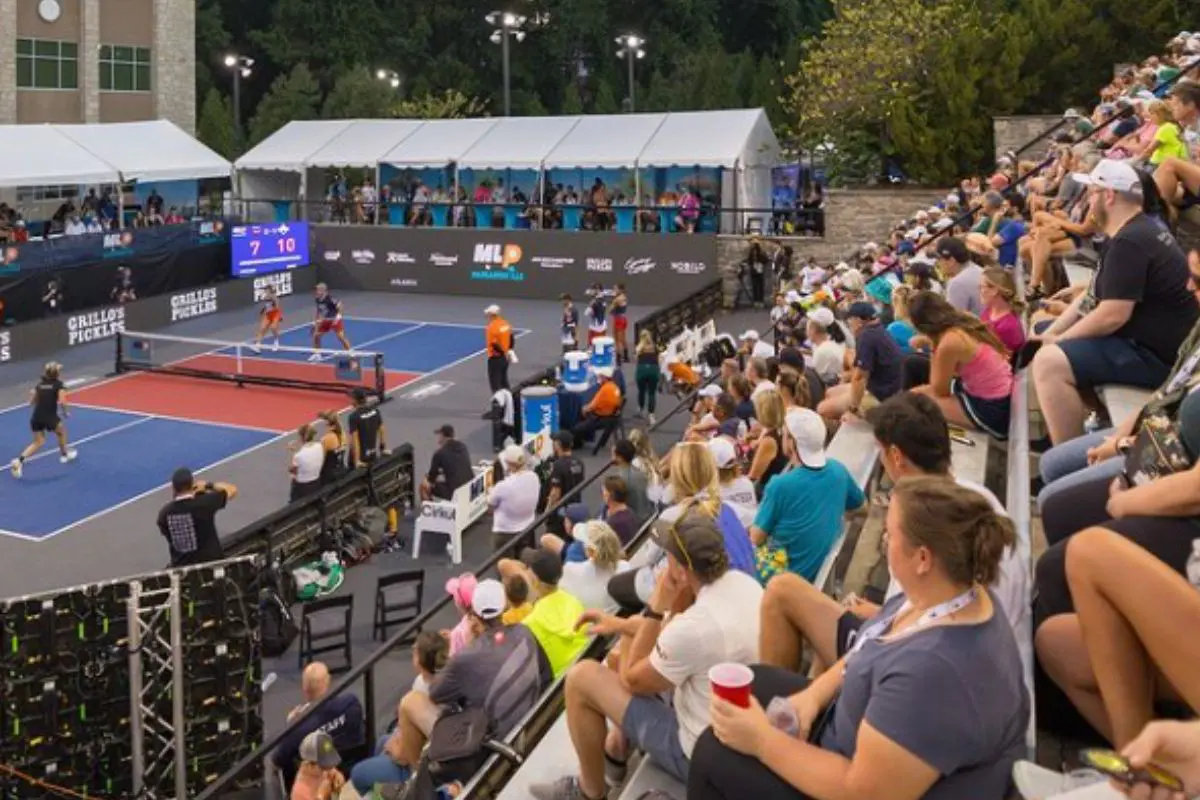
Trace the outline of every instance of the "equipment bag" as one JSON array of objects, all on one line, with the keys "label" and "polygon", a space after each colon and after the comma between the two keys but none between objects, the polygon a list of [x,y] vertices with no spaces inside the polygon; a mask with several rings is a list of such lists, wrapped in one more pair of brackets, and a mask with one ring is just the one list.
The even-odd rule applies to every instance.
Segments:
[{"label": "equipment bag", "polygon": [[264,589],[260,596],[261,646],[263,657],[278,657],[284,654],[298,635],[298,629],[291,611],[274,589]]}]

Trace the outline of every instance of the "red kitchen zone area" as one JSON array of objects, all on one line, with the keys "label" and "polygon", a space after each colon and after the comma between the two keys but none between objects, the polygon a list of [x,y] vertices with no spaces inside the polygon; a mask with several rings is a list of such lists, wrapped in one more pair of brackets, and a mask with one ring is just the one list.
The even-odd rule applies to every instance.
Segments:
[{"label": "red kitchen zone area", "polygon": [[[158,372],[143,372],[124,375],[113,380],[78,389],[71,394],[71,402],[76,405],[131,412],[166,418],[177,418],[286,433],[313,420],[320,411],[344,409],[349,403],[346,392],[338,389],[304,389],[265,385],[243,384]],[[264,358],[242,360],[242,370],[257,376],[318,383],[331,381],[333,367],[327,363],[312,364]],[[205,354],[175,363],[172,367],[212,372],[233,373],[239,364],[234,357],[217,354]],[[386,390],[391,391],[421,377],[422,373],[385,371]],[[364,369],[362,386],[374,388],[374,374]]]}]

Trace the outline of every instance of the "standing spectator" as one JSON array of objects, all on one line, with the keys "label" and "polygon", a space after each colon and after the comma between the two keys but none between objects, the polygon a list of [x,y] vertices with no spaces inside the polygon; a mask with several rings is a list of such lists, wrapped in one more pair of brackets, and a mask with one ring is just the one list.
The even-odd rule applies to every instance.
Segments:
[{"label": "standing spectator", "polygon": [[146,198],[145,205],[145,216],[151,224],[162,224],[162,216],[164,201],[161,195],[159,195],[156,188],[152,188],[150,195]]},{"label": "standing spectator", "polygon": [[880,323],[874,306],[866,301],[851,304],[847,314],[856,343],[850,382],[831,387],[827,392],[825,399],[818,407],[819,414],[827,419],[837,421],[847,414],[856,416],[890,397],[901,390],[903,381],[903,355],[895,341]]},{"label": "standing spectator", "polygon": [[634,444],[627,439],[621,439],[613,445],[612,459],[613,465],[613,476],[621,479],[624,483],[626,491],[625,501],[634,518],[639,521],[647,519],[654,510],[648,494],[649,480],[647,474],[633,465],[638,455]]},{"label": "standing spectator", "polygon": [[327,410],[320,413],[319,417],[325,424],[325,432],[320,439],[324,455],[319,481],[322,486],[332,484],[344,475],[346,470],[346,438],[337,412],[333,410]]},{"label": "standing spectator", "polygon": [[320,490],[320,477],[325,458],[325,450],[318,438],[316,427],[311,424],[305,424],[298,429],[297,440],[289,448],[290,453],[289,472],[292,478],[290,491],[289,502],[295,502]]},{"label": "standing spectator", "polygon": [[1002,268],[992,267],[984,270],[980,286],[980,297],[983,308],[980,319],[999,339],[1010,353],[1016,353],[1025,343],[1025,331],[1021,316],[1024,311],[1024,303],[1018,298],[1014,279],[1011,272]]},{"label": "standing spectator", "polygon": [[515,536],[524,532],[536,519],[538,502],[540,494],[540,483],[537,475],[527,468],[525,451],[519,446],[511,444],[501,452],[500,457],[506,476],[491,489],[488,496],[488,504],[493,514],[492,538],[491,543],[493,551],[501,549]]},{"label": "standing spectator", "polygon": [[350,466],[354,468],[368,465],[387,452],[386,445],[386,432],[381,413],[378,408],[370,399],[366,391],[361,388],[355,388],[352,395],[354,408],[349,416],[347,425],[350,441]]},{"label": "standing spectator", "polygon": [[1076,175],[1076,179],[1091,187],[1091,212],[1109,238],[1090,292],[1085,292],[1039,337],[1043,343],[1033,360],[1034,383],[1052,443],[1058,444],[1082,434],[1085,410],[1081,392],[1112,383],[1152,388],[1162,384],[1181,344],[1200,314],[1195,299],[1187,289],[1188,273],[1186,257],[1172,236],[1142,211],[1143,191],[1139,174],[1125,162],[1103,160],[1090,175]]},{"label": "standing spectator", "polygon": [[[664,530],[661,539],[669,564],[658,579],[645,614],[624,619],[592,610],[585,615],[594,635],[619,635],[622,658],[619,673],[595,661],[583,661],[573,666],[566,680],[567,716],[580,768],[579,776],[567,776],[552,783],[530,786],[530,794],[538,800],[584,800],[605,796],[605,757],[622,764],[628,747],[636,747],[677,780],[687,781],[694,744],[710,723],[709,708],[712,696],[708,670],[717,664],[731,662],[750,664],[757,660],[759,631],[757,612],[763,592],[752,577],[729,569],[723,536],[712,517],[694,511],[683,516]],[[605,752],[610,720],[622,733],[621,752]],[[672,691],[672,706],[662,701],[662,693]]]},{"label": "standing spectator", "polygon": [[640,333],[636,347],[636,368],[635,379],[637,390],[639,414],[646,413],[649,424],[654,426],[658,387],[661,377],[658,349],[649,328]]},{"label": "standing spectator", "polygon": [[474,475],[469,453],[466,445],[455,438],[455,429],[450,424],[444,424],[435,430],[437,448],[431,458],[429,470],[420,485],[420,496],[423,501],[434,499],[446,501],[451,499],[455,490],[471,481]]},{"label": "standing spectator", "polygon": [[509,365],[515,358],[514,345],[515,339],[511,326],[501,315],[501,308],[493,303],[484,310],[489,322],[486,329],[487,369],[490,390],[493,394],[501,389],[509,389],[508,374]]},{"label": "standing spectator", "polygon": [[[285,786],[294,782],[301,743],[311,732],[322,731],[329,733],[336,748],[341,751],[348,751],[362,746],[365,735],[363,708],[356,694],[348,692],[338,695],[324,704],[287,733],[269,757],[283,774]],[[321,662],[313,662],[306,666],[301,676],[301,693],[304,701],[288,712],[286,721],[289,725],[328,694],[332,681],[327,665]]]},{"label": "standing spectator", "polygon": [[211,483],[195,479],[190,469],[181,466],[172,476],[173,499],[160,510],[157,523],[160,532],[167,540],[170,552],[170,567],[190,566],[219,560],[224,557],[215,522],[215,515],[237,496],[237,488],[232,484],[220,482]]},{"label": "standing spectator", "polygon": [[[548,510],[555,507],[578,486],[584,482],[586,475],[584,465],[573,453],[574,437],[571,432],[560,430],[553,435],[553,456],[550,467],[550,472],[546,487],[546,495],[543,509]],[[565,533],[564,519],[561,508],[558,513],[551,516],[547,521],[547,529],[551,534],[561,535]]]},{"label": "standing spectator", "polygon": [[937,267],[947,279],[945,290],[946,298],[954,307],[978,316],[982,310],[979,292],[979,286],[982,275],[982,268],[971,261],[971,255],[964,241],[954,237],[946,236],[938,240],[936,247]]}]

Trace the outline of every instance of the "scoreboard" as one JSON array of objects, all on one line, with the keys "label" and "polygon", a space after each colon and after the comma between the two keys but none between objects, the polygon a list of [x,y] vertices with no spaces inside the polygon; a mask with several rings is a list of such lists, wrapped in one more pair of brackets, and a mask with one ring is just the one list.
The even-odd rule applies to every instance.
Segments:
[{"label": "scoreboard", "polygon": [[230,235],[232,262],[231,274],[235,277],[247,277],[289,270],[308,265],[310,261],[309,248],[309,230],[307,222],[293,221],[276,223],[232,226]]}]

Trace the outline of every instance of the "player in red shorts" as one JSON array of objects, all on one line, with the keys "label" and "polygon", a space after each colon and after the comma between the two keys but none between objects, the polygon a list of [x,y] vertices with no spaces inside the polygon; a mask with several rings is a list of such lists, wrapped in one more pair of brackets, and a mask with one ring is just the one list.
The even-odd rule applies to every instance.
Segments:
[{"label": "player in red shorts", "polygon": [[263,304],[260,310],[260,318],[259,327],[253,347],[254,352],[260,352],[262,342],[269,331],[274,337],[273,349],[278,350],[280,343],[280,328],[283,318],[283,312],[274,286],[268,286],[265,290]]},{"label": "player in red shorts", "polygon": [[[334,333],[346,351],[351,351],[353,348],[344,331],[342,304],[330,295],[326,284],[320,282],[315,288],[316,315],[313,330],[313,349],[320,349],[323,336],[330,331]],[[309,361],[319,361],[323,358],[320,353],[314,353],[310,356]]]},{"label": "player in red shorts", "polygon": [[614,295],[609,308],[610,315],[613,325],[613,335],[618,363],[627,363],[629,360],[627,331],[628,327],[628,300],[624,283],[615,285]]}]

